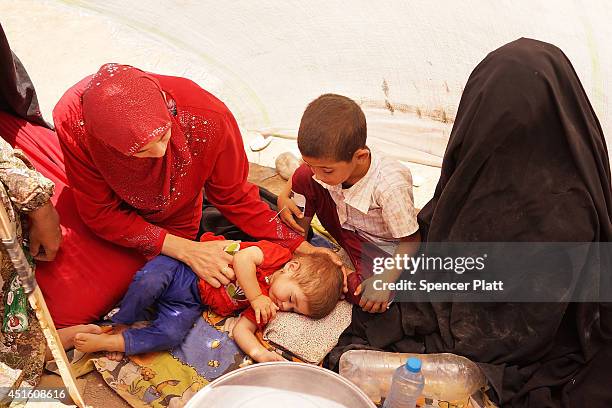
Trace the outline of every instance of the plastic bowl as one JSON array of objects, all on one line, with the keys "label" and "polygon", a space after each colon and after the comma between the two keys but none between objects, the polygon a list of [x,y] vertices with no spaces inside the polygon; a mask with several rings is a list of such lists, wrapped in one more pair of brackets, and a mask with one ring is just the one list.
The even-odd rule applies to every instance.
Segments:
[{"label": "plastic bowl", "polygon": [[319,367],[306,364],[287,362],[270,362],[244,367],[220,377],[193,396],[185,408],[252,408],[256,407],[275,408],[287,408],[291,407],[310,408],[377,408],[364,393],[349,381],[333,372]]}]

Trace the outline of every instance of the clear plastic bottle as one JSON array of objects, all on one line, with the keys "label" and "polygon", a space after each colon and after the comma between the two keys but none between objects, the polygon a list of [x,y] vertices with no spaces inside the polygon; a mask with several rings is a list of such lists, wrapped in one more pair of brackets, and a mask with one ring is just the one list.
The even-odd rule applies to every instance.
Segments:
[{"label": "clear plastic bottle", "polygon": [[421,360],[414,357],[409,357],[405,364],[397,368],[394,374],[390,391],[384,403],[383,408],[415,408],[417,399],[421,396],[424,386],[424,378],[421,372]]},{"label": "clear plastic bottle", "polygon": [[343,354],[340,360],[340,374],[351,381],[365,392],[375,403],[379,403],[383,397],[387,396],[390,388],[393,374],[397,368],[405,363],[409,357],[418,357],[422,363],[422,372],[425,379],[424,397],[442,401],[457,402],[464,402],[471,395],[486,384],[486,379],[478,366],[467,358],[449,353],[431,354],[397,353],[368,350],[351,350]]}]

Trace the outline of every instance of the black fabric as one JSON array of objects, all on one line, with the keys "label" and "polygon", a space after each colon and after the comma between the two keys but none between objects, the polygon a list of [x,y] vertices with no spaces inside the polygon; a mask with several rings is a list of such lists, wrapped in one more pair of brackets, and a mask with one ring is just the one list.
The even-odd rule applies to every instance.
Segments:
[{"label": "black fabric", "polygon": [[41,115],[34,87],[25,69],[18,58],[11,50],[3,29],[0,24],[0,109],[14,114],[36,124],[49,128],[52,128],[45,121]]},{"label": "black fabric", "polygon": [[[222,235],[229,240],[236,240],[248,242],[254,242],[258,240],[248,235],[224,217],[218,209],[208,201],[204,193],[202,212],[202,217],[197,238],[198,239],[206,232],[211,232],[217,235]],[[261,200],[267,204],[272,211],[278,211],[277,202],[277,195],[263,187],[259,186],[259,192]],[[310,228],[307,237],[307,241],[311,242],[314,236],[313,230]],[[316,246],[316,243],[312,243]]]},{"label": "black fabric", "polygon": [[[473,70],[464,90],[443,162],[441,176],[433,198],[421,211],[418,218],[423,241],[435,242],[581,242],[610,241],[612,234],[611,214],[612,198],[609,162],[603,132],[572,65],[562,51],[550,44],[528,39],[520,39],[493,51]],[[346,350],[365,347],[400,352],[436,353],[449,352],[465,356],[479,363],[493,388],[493,398],[505,407],[612,407],[612,376],[603,369],[601,360],[610,362],[612,329],[610,305],[589,303],[574,304],[562,303],[401,303],[393,305],[384,315],[370,315],[355,308],[352,322],[329,357],[329,366],[337,367],[340,355]],[[610,261],[604,257],[600,265],[604,278],[612,273]],[[582,265],[571,265],[579,275]]]},{"label": "black fabric", "polygon": [[[202,213],[202,217],[198,234],[197,239],[206,232],[211,232],[216,235],[222,235],[228,240],[236,240],[248,242],[253,242],[257,240],[248,235],[224,217],[219,210],[208,201],[204,192]],[[273,211],[277,211],[277,196],[263,187],[259,187],[259,192],[261,200],[267,204]]]}]

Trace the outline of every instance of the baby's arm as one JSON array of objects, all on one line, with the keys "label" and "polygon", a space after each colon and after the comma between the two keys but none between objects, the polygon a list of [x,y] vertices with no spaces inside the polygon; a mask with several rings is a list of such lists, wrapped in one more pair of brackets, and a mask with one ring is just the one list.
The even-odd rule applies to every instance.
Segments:
[{"label": "baby's arm", "polygon": [[250,301],[260,295],[261,291],[256,276],[256,267],[263,262],[263,252],[256,246],[252,246],[241,250],[234,255],[233,260],[233,266],[237,281],[244,290],[246,297]]},{"label": "baby's arm", "polygon": [[255,311],[256,320],[258,324],[262,319],[265,324],[275,316],[278,307],[273,303],[269,297],[262,294],[256,275],[256,267],[262,263],[264,256],[262,250],[255,246],[241,250],[234,255],[233,264],[234,270],[238,283],[243,289],[248,300]]},{"label": "baby's arm", "polygon": [[239,317],[238,321],[233,328],[233,338],[240,348],[254,360],[258,362],[277,361],[285,361],[280,355],[268,350],[260,343],[255,335],[255,333],[257,326],[250,320],[244,317]]}]

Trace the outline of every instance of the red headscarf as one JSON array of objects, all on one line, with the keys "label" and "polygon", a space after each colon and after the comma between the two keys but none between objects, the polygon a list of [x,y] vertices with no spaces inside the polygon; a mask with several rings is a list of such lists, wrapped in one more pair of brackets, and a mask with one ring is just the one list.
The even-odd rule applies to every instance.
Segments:
[{"label": "red headscarf", "polygon": [[[246,233],[255,237],[276,242],[293,249],[303,242],[301,238],[283,225],[266,204],[259,199],[258,188],[247,182],[249,167],[239,128],[232,114],[221,101],[189,79],[148,73],[126,65],[106,64],[94,76],[85,78],[66,92],[53,111],[54,122],[63,150],[67,175],[82,219],[100,237],[123,246],[136,248],[147,257],[159,254],[167,233],[190,239],[196,238],[202,215],[202,196],[204,187],[208,199],[233,223]],[[142,146],[164,134],[170,128],[172,134],[163,158],[138,158],[133,156]]]},{"label": "red headscarf", "polygon": [[[83,94],[82,100],[84,125],[87,133],[87,141],[92,159],[106,181],[119,196],[134,208],[147,211],[161,211],[170,203],[170,196],[176,180],[175,173],[191,163],[190,153],[183,131],[173,115],[169,111],[161,86],[155,78],[142,71],[128,65],[106,64],[92,78],[88,88]],[[137,158],[132,155],[148,143],[162,136],[171,128],[171,137],[166,154],[161,158]]]}]

